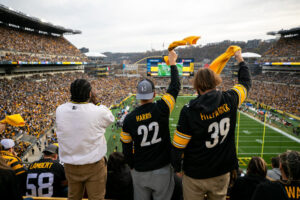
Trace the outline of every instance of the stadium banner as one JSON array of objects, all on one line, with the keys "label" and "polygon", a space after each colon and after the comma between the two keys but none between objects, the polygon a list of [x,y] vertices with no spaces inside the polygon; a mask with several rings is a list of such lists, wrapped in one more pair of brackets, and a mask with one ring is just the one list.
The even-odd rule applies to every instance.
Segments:
[{"label": "stadium banner", "polygon": [[262,64],[265,66],[300,66],[300,62],[266,62]]},{"label": "stadium banner", "polygon": [[[147,61],[147,76],[170,77],[170,66],[165,63],[162,58],[148,58]],[[194,59],[192,58],[179,58],[176,65],[178,69],[179,75],[180,76],[193,76],[194,74]]]},{"label": "stadium banner", "polygon": [[128,71],[134,71],[138,70],[138,65],[136,64],[123,64],[123,70]]}]

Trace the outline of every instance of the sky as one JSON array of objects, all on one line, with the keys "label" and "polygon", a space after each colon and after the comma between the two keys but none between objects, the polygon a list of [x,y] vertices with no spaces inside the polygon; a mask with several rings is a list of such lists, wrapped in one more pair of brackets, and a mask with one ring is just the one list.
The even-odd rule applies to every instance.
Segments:
[{"label": "sky", "polygon": [[265,34],[270,31],[277,31],[283,29],[288,29],[300,26],[300,0],[146,0],[29,0],[0,0],[0,3],[13,9],[64,27],[82,31],[82,34],[74,35],[66,35],[65,37],[78,48],[84,47],[89,48],[90,52],[144,52],[152,49],[159,50],[166,49],[169,44],[174,41],[179,40],[191,35],[202,36],[197,44],[203,45],[214,42],[219,42],[224,40],[245,41],[253,39],[271,39],[275,37]]}]

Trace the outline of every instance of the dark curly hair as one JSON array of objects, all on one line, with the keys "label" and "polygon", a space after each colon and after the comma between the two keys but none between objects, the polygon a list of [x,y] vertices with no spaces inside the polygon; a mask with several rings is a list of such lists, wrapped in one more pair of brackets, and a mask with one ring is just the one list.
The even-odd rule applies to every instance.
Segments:
[{"label": "dark curly hair", "polygon": [[285,174],[288,178],[288,182],[295,181],[300,181],[300,152],[296,151],[292,151],[288,150],[288,151],[283,153],[279,156],[280,158],[280,163],[283,170]]},{"label": "dark curly hair", "polygon": [[87,102],[90,97],[90,93],[92,88],[90,83],[87,80],[83,79],[78,79],[73,82],[72,83],[70,88],[71,96],[71,100],[75,102]]}]

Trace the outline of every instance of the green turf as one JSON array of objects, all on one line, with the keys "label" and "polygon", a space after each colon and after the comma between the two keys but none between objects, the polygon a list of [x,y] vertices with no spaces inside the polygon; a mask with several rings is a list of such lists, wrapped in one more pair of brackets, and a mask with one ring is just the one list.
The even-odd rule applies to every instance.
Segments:
[{"label": "green turf", "polygon": [[[242,167],[246,166],[251,156],[261,156],[263,136],[264,125],[242,113],[240,114],[239,135],[238,132],[238,127],[236,127],[236,143],[238,140],[238,156],[240,160],[240,164]],[[263,157],[267,163],[270,163],[271,158],[287,150],[295,150],[300,151],[300,144],[293,140],[266,126],[265,133],[265,139],[263,153]],[[170,117],[170,121],[169,121],[171,137],[172,137],[177,124],[181,108],[193,98],[196,97],[185,96],[181,96],[177,98],[175,107]],[[121,151],[121,145],[119,141],[119,137],[121,129],[116,130],[109,127],[106,132],[106,135],[108,147],[108,155],[114,151]],[[134,100],[133,98],[128,100],[127,104],[130,105]],[[118,112],[118,108],[113,110],[114,113]],[[237,139],[237,134],[239,136]]]}]

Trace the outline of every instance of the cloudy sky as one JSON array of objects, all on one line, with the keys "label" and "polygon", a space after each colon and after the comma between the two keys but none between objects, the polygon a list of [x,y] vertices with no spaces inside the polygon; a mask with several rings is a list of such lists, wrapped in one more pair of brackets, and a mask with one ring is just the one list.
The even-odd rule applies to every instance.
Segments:
[{"label": "cloudy sky", "polygon": [[89,48],[91,52],[140,52],[152,49],[161,50],[164,44],[165,48],[173,41],[182,39],[187,36],[192,35],[199,35],[202,37],[197,43],[204,44],[226,40],[241,40],[246,41],[250,39],[269,39],[274,37],[266,35],[266,32],[292,28],[300,26],[300,0],[0,0],[0,3],[10,7],[14,9],[50,22],[57,25],[61,25],[68,28],[81,30],[83,34],[66,36],[68,40],[72,42],[78,48],[85,47]]}]

